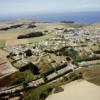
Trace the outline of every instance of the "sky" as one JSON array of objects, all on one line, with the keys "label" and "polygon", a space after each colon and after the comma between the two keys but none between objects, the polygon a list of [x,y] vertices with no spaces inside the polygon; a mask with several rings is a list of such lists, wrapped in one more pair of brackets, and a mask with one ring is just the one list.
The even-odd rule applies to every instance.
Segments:
[{"label": "sky", "polygon": [[51,13],[55,12],[53,13],[58,12],[80,12],[95,11],[99,11],[100,9],[100,0],[0,0],[0,16],[15,14],[36,13]]}]

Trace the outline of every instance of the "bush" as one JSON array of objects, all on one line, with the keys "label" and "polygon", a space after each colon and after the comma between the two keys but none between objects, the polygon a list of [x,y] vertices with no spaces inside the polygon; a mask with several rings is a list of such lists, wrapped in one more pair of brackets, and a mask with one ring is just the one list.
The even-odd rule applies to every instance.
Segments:
[{"label": "bush", "polygon": [[73,81],[73,80],[77,80],[78,79],[78,75],[74,72],[71,72],[68,76],[69,79]]},{"label": "bush", "polygon": [[20,78],[17,79],[12,82],[12,85],[17,85],[21,83],[26,79],[22,78],[18,79]]},{"label": "bush", "polygon": [[57,89],[56,87],[54,93],[64,92],[63,91],[65,90],[61,87],[57,87]]}]

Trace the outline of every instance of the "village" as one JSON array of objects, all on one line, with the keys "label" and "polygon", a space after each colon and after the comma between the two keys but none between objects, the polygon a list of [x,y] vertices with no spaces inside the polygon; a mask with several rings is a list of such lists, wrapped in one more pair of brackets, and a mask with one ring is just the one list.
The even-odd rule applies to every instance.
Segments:
[{"label": "village", "polygon": [[[6,89],[1,89],[0,91],[0,95],[2,95],[1,99],[7,98],[6,99],[8,100],[9,98],[13,98],[17,97],[13,94],[19,94],[17,95],[18,98],[22,98],[24,89],[27,88],[37,87],[42,85],[43,84],[54,84],[54,83],[59,81],[63,81],[64,77],[67,77],[69,80],[69,74],[83,67],[87,67],[91,65],[96,65],[100,64],[100,30],[91,30],[79,28],[64,29],[60,28],[62,29],[57,28],[55,32],[52,34],[54,35],[53,38],[39,41],[41,42],[36,43],[26,44],[22,44],[13,46],[5,47],[4,50],[7,54],[7,58],[9,62],[16,70],[14,73],[18,73],[20,72],[22,73],[28,70],[30,70],[30,73],[32,73],[32,79],[27,79],[27,81],[24,79],[20,80],[19,78],[14,84],[14,88],[13,86],[11,86]],[[80,77],[80,73],[81,74],[80,72],[77,77],[74,77],[75,79]],[[10,94],[13,96],[8,96],[8,94]],[[24,84],[25,87],[23,87],[23,82]]]},{"label": "village", "polygon": [[[55,62],[55,66],[57,64],[63,63],[62,62],[66,61],[65,57],[70,56],[75,62],[75,60],[83,61],[86,59],[91,59],[95,57],[97,57],[98,60],[100,56],[99,54],[96,54],[96,51],[99,51],[100,47],[99,43],[100,41],[100,30],[92,31],[94,30],[90,30],[74,29],[70,29],[72,30],[68,30],[68,32],[66,32],[62,30],[58,30],[58,32],[54,33],[56,35],[53,38],[45,40],[40,41],[39,43],[28,45],[21,45],[15,46],[4,48],[4,49],[8,54],[7,58],[12,64],[14,66],[19,69],[31,62],[34,64],[39,64],[41,62],[42,58],[45,58],[46,61],[44,62],[49,63]],[[60,55],[60,59],[59,57]],[[73,56],[75,57],[72,57]]]}]

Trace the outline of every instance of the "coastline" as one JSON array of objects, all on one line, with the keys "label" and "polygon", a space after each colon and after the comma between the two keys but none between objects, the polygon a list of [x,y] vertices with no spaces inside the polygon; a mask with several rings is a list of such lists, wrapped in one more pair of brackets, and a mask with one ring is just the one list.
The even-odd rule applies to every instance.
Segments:
[{"label": "coastline", "polygon": [[55,22],[68,21],[72,21],[77,22],[81,24],[90,24],[100,22],[100,11],[96,11],[98,12],[68,12],[70,13],[66,12],[54,13],[36,13],[38,14],[34,13],[35,14],[30,13],[26,14],[28,13],[24,14],[18,14],[14,15],[12,14],[8,16],[4,15],[6,16],[0,16],[0,22],[6,22],[15,21],[19,19],[24,19],[35,20],[39,20],[45,22]]}]

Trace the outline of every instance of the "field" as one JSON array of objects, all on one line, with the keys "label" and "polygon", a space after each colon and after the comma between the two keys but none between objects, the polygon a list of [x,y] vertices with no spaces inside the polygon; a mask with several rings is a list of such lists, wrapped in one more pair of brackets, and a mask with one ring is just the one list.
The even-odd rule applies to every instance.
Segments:
[{"label": "field", "polygon": [[61,93],[56,93],[49,96],[48,97],[46,100],[99,100],[100,96],[99,91],[100,93],[100,87],[95,85],[96,84],[93,84],[84,80],[76,80],[78,81],[74,81],[68,84],[62,86],[63,89],[64,87],[64,91],[60,92]]},{"label": "field", "polygon": [[16,72],[8,76],[7,76],[4,78],[0,80],[0,87],[2,87],[3,85],[3,87],[7,86],[16,85],[23,82],[24,81],[29,81],[34,79],[35,77],[31,72],[30,70],[26,70],[28,71],[20,72]]},{"label": "field", "polygon": [[91,29],[89,30],[94,29],[100,29],[100,23],[95,23],[93,24],[92,24],[84,26],[85,29]]},{"label": "field", "polygon": [[0,49],[4,48],[5,46],[5,41],[1,40],[0,41]]},{"label": "field", "polygon": [[96,66],[96,64],[93,68],[93,66],[86,71],[85,72],[83,75],[83,78],[88,81],[95,84],[100,86],[100,65]]},{"label": "field", "polygon": [[[98,55],[93,52],[99,50],[99,48],[98,43],[94,45],[95,41],[92,42],[92,39],[89,43],[89,40],[86,40],[82,37],[85,36],[84,32],[87,32],[83,29],[82,34],[76,27],[80,28],[80,25],[73,24],[59,23],[61,22],[51,23],[44,23],[42,22],[34,23],[36,26],[35,28],[31,27],[32,28],[26,28],[30,25],[33,25],[33,21],[16,21],[16,22],[1,23],[0,26],[1,29],[0,34],[0,74],[1,76],[5,75],[2,79],[0,76],[0,89],[2,88],[14,86],[19,84],[23,86],[25,86],[23,91],[22,92],[24,96],[23,99],[26,100],[43,100],[50,94],[53,89],[57,89],[63,85],[75,80],[81,79],[87,83],[91,82],[94,86],[94,84],[100,86],[100,66],[98,63],[97,65],[92,61],[92,64],[85,65],[80,68],[79,62],[88,63],[87,61],[96,60],[98,60],[95,55]],[[28,34],[32,32],[40,32],[45,33],[45,35],[38,37],[22,39],[17,39],[18,35]],[[28,87],[24,85],[35,79],[40,78],[38,77],[42,77],[44,81],[45,82],[40,84],[36,87],[37,86]],[[65,71],[63,74],[63,67],[73,66],[74,65],[78,67],[74,70],[66,74],[68,76],[65,76]],[[22,26],[17,28],[4,30],[2,32],[2,28],[9,27],[13,25],[17,25],[18,24],[22,24]],[[38,69],[39,67],[38,71],[31,66],[39,59],[37,59],[37,58],[43,55],[43,57],[36,66]],[[29,67],[24,70],[16,69],[18,68],[14,65],[18,65],[17,64],[24,68],[25,67]],[[79,35],[75,34],[74,34],[75,32],[79,33],[80,32],[81,38],[77,39],[71,38],[75,36],[77,37]],[[49,77],[55,76],[51,80],[45,81],[48,77],[48,74],[52,74]],[[47,43],[42,40],[47,40],[48,44],[49,45],[43,46],[45,45],[41,43]],[[48,48],[50,48],[51,52],[54,50],[53,53],[49,53]],[[38,72],[38,74],[34,73],[33,69]],[[16,46],[23,44],[24,44],[24,46]],[[31,64],[27,65],[27,63],[31,63],[32,62],[33,64]],[[33,45],[36,43],[35,48]],[[60,67],[62,67],[62,68],[59,72]],[[52,41],[48,39],[52,39],[54,41]],[[3,50],[4,47],[9,47],[4,49]],[[26,64],[26,66],[23,66],[23,64]],[[59,75],[56,78],[55,75]],[[29,54],[27,55],[26,50]],[[88,33],[91,34],[91,31]],[[79,47],[77,46],[79,43]],[[61,50],[59,50],[60,48],[61,46]],[[30,55],[30,51],[31,49],[31,53]],[[35,58],[34,58],[36,55],[36,60]],[[65,57],[67,58],[69,59],[65,59]],[[82,42],[81,37],[83,40]],[[85,26],[88,27],[90,26]],[[55,34],[58,33],[60,34]],[[40,42],[39,44],[37,43]]]},{"label": "field", "polygon": [[[15,72],[18,70],[12,66],[6,57],[7,53],[4,51],[0,49],[0,74],[1,76],[5,76]],[[1,77],[0,76],[0,78],[1,78]]]},{"label": "field", "polygon": [[[53,37],[53,33],[55,33],[55,28],[63,28],[67,27],[69,28],[72,26],[61,23],[45,23],[39,22],[41,23],[36,23],[36,26],[38,27],[34,28],[27,28],[23,26],[24,27],[14,29],[10,29],[5,31],[0,31],[0,48],[3,48],[5,46],[9,46],[21,44],[35,43],[40,41],[43,40]],[[17,37],[20,35],[29,33],[34,32],[42,32],[44,31],[48,31],[49,34],[48,34],[44,36],[33,38],[18,40]],[[20,20],[22,21],[17,21],[12,23],[8,22],[9,23],[0,23],[0,28],[8,27],[9,26],[13,25],[22,24],[26,25],[26,26],[31,24],[31,21],[26,21]],[[2,40],[4,41],[1,41]]]}]

